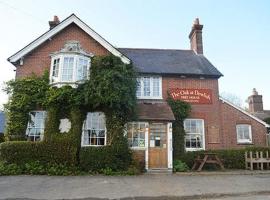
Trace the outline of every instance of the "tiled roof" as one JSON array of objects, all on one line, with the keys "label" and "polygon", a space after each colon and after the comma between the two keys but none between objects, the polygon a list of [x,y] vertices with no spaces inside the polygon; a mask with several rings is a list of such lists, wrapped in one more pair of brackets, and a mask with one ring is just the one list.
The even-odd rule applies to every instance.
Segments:
[{"label": "tiled roof", "polygon": [[252,113],[253,115],[263,120],[267,118],[270,118],[270,110],[265,110],[262,112],[258,112]]},{"label": "tiled roof", "polygon": [[175,120],[173,113],[169,105],[165,102],[139,102],[137,105],[137,112],[139,120],[158,120],[171,121]]},{"label": "tiled roof", "polygon": [[197,54],[191,50],[181,50],[159,49],[143,49],[123,48],[119,48],[120,51],[130,59],[132,60],[133,65],[137,68],[138,72],[144,73],[159,74],[184,75],[203,76],[214,77],[218,78],[223,76],[208,60],[204,55]]}]

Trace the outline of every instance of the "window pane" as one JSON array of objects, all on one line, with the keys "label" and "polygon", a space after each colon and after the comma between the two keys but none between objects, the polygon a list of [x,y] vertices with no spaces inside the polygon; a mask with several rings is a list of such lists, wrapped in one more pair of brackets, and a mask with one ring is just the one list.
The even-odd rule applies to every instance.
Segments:
[{"label": "window pane", "polygon": [[130,147],[145,147],[145,131],[146,131],[145,127],[145,123],[137,122],[131,122],[126,126],[128,127],[127,131],[127,135]]},{"label": "window pane", "polygon": [[59,63],[60,59],[58,58],[59,59],[54,59],[53,68],[52,76],[57,77],[58,77],[59,69]]},{"label": "window pane", "polygon": [[144,96],[150,96],[150,77],[144,77],[143,80],[143,90]]},{"label": "window pane", "polygon": [[141,93],[141,88],[142,90],[141,85],[141,80],[139,77],[137,80],[137,87],[136,96],[138,97],[142,96]]},{"label": "window pane", "polygon": [[158,77],[153,77],[153,96],[158,97],[160,96],[160,91],[159,93],[160,89],[160,78]]},{"label": "window pane", "polygon": [[250,142],[251,140],[251,138],[250,125],[246,124],[240,124],[242,125],[238,125],[236,126],[237,132],[237,138],[238,142]]},{"label": "window pane", "polygon": [[77,69],[77,79],[78,81],[82,80],[86,80],[87,78],[87,72],[89,60],[87,59],[79,58]]},{"label": "window pane", "polygon": [[95,112],[91,113],[88,113],[87,116],[84,127],[83,136],[82,135],[83,141],[83,145],[105,145],[106,131],[105,119],[105,115],[103,113],[99,112]]},{"label": "window pane", "polygon": [[62,72],[62,81],[68,81],[66,82],[72,81],[73,77],[73,72],[74,58],[72,57],[65,57],[64,60]]},{"label": "window pane", "polygon": [[203,125],[203,120],[197,119],[186,119],[184,122],[184,128],[186,133],[185,140],[185,144],[187,149],[190,148],[194,149],[198,148],[203,148],[203,132],[204,134]]},{"label": "window pane", "polygon": [[44,111],[34,111],[29,113],[30,117],[30,120],[29,120],[26,132],[26,136],[27,135],[29,140],[34,141],[40,140],[40,136],[43,135],[44,131],[45,122],[46,112]]}]

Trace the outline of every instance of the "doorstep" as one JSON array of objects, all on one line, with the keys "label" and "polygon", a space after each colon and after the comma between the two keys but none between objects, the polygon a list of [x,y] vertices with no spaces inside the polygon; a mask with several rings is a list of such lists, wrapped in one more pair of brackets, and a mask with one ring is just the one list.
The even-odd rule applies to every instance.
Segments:
[{"label": "doorstep", "polygon": [[255,175],[266,174],[270,174],[270,170],[237,170],[226,170],[222,171],[204,171],[198,172],[194,171],[186,172],[177,172],[173,173],[176,175],[193,176],[197,176],[203,175],[201,176],[207,175],[205,176],[212,175]]},{"label": "doorstep", "polygon": [[166,169],[148,169],[146,172],[146,174],[172,174],[172,169],[164,168]]}]

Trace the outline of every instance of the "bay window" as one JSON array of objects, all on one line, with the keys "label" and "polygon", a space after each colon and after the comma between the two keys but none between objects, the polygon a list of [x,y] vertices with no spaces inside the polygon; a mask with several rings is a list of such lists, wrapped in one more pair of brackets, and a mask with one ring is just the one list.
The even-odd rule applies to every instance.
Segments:
[{"label": "bay window", "polygon": [[184,122],[185,138],[185,147],[187,151],[201,150],[205,148],[204,145],[204,120],[200,119],[186,119]]},{"label": "bay window", "polygon": [[144,76],[137,78],[137,90],[136,94],[138,99],[162,99],[162,78],[159,76]]},{"label": "bay window", "polygon": [[238,124],[237,126],[236,124],[237,139],[237,143],[252,143],[252,136],[251,125],[247,124]]},{"label": "bay window", "polygon": [[76,84],[80,83],[87,79],[89,75],[90,65],[90,58],[94,55],[90,54],[89,54],[82,50],[81,46],[80,46],[79,42],[75,41],[68,41],[64,48],[57,52],[51,55],[51,63],[50,78],[50,82],[52,85],[61,86],[67,84],[68,84],[72,86],[76,86]]},{"label": "bay window", "polygon": [[82,134],[82,146],[101,146],[106,145],[106,130],[105,117],[104,113],[100,112],[88,112],[87,115],[86,119],[84,122]]},{"label": "bay window", "polygon": [[45,125],[46,111],[31,111],[29,114],[29,121],[27,126],[26,135],[28,139],[28,140],[33,141],[41,141],[43,138],[44,131]]}]

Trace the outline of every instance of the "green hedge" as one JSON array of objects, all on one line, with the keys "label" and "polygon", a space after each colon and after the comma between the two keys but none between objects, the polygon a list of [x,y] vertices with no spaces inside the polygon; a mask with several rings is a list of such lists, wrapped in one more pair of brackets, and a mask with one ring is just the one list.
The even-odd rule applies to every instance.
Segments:
[{"label": "green hedge", "polygon": [[80,166],[84,171],[101,172],[105,169],[109,169],[113,171],[123,171],[127,170],[131,163],[131,159],[130,152],[124,152],[120,150],[120,149],[113,146],[103,146],[101,147],[85,147],[81,148],[80,155]]},{"label": "green hedge", "polygon": [[186,163],[190,168],[192,167],[195,159],[196,159],[197,155],[199,155],[205,152],[210,152],[217,153],[217,154],[221,160],[222,159],[224,166],[227,169],[245,169],[245,159],[244,154],[245,156],[245,151],[264,151],[262,152],[269,151],[270,153],[270,148],[268,147],[246,147],[248,148],[238,149],[233,149],[215,150],[201,151],[187,152],[179,157],[179,160]]},{"label": "green hedge", "polygon": [[5,141],[4,136],[5,135],[0,133],[0,143],[4,142]]},{"label": "green hedge", "polygon": [[25,165],[26,163],[30,163],[38,161],[42,164],[59,164],[76,165],[76,148],[70,145],[69,141],[64,139],[59,139],[51,142],[50,143],[46,142],[39,142],[19,141],[15,141],[5,142],[0,144],[0,160],[5,163],[10,164]]}]

